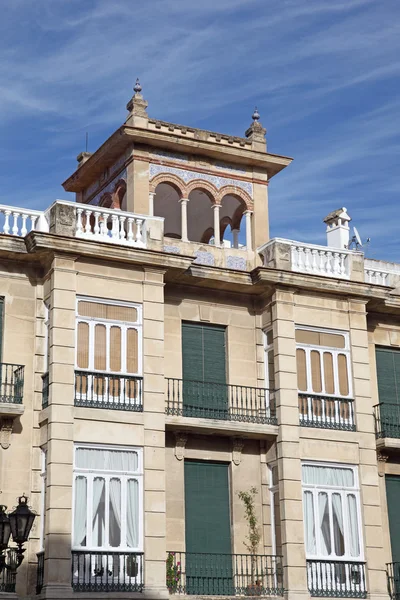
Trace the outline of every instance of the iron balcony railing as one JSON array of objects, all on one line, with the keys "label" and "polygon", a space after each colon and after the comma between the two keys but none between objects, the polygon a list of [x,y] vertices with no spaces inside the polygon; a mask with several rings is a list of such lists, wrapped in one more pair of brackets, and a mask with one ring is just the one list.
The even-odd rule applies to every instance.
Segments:
[{"label": "iron balcony railing", "polygon": [[379,438],[400,438],[400,404],[388,403],[384,402],[374,406],[375,429],[376,437]]},{"label": "iron balcony railing", "polygon": [[143,378],[136,376],[121,375],[97,372],[79,371],[75,371],[75,406],[98,408],[104,408],[129,411],[143,412]]},{"label": "iron balcony railing", "polygon": [[72,587],[75,592],[142,592],[144,587],[144,578],[143,574],[144,558],[144,553],[132,552],[90,551],[82,550],[77,551],[72,551]]},{"label": "iron balcony railing", "polygon": [[257,555],[202,553],[168,552],[166,564],[166,584],[171,594],[230,596],[240,595],[251,596],[282,596],[284,592],[283,585],[283,578],[282,557],[271,555]]},{"label": "iron balcony railing", "polygon": [[173,415],[230,421],[277,425],[275,401],[275,395],[273,391],[262,388],[178,379],[174,378],[167,378],[166,403],[166,414]]},{"label": "iron balcony railing", "polygon": [[310,427],[351,431],[356,431],[354,411],[354,401],[351,399],[299,393],[299,417],[300,425]]},{"label": "iron balcony railing", "polygon": [[387,578],[388,592],[391,600],[400,600],[400,562],[395,562],[393,563],[389,563],[386,565],[387,571]]},{"label": "iron balcony railing", "polygon": [[311,596],[320,597],[361,598],[366,598],[367,594],[365,565],[363,562],[352,562],[321,560],[307,560],[307,576],[308,586]]},{"label": "iron balcony railing", "polygon": [[42,552],[37,553],[37,560],[38,558],[37,566],[36,587],[36,594],[40,594],[42,590],[44,581],[44,564],[45,556],[44,551],[40,551]]},{"label": "iron balcony railing", "polygon": [[0,363],[0,402],[5,403],[22,404],[23,400],[24,370],[24,366],[5,363]]},{"label": "iron balcony railing", "polygon": [[16,549],[8,549],[6,552],[5,563],[9,568],[4,567],[0,575],[0,592],[15,593],[16,581],[16,572],[18,563],[17,558]]},{"label": "iron balcony railing", "polygon": [[49,374],[48,372],[42,375],[42,408],[46,408],[48,406],[49,396]]}]

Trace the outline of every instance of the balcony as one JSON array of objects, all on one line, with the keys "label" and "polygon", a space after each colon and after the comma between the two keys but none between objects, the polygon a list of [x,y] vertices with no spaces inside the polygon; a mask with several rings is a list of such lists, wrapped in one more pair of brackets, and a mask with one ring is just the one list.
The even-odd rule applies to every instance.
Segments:
[{"label": "balcony", "polygon": [[381,403],[374,406],[375,433],[377,440],[377,445],[381,447],[394,448],[400,448],[400,405],[391,403]]},{"label": "balcony", "polygon": [[14,567],[12,568],[4,568],[0,574],[0,593],[10,594],[15,594],[16,582],[17,557],[15,549],[9,549],[6,553],[6,565]]},{"label": "balcony", "polygon": [[24,371],[24,367],[25,366],[5,363],[0,363],[0,416],[3,420],[9,418],[13,419],[23,414],[24,410],[23,404]]},{"label": "balcony", "polygon": [[299,421],[301,426],[328,429],[351,431],[356,431],[354,413],[354,402],[352,399],[329,397],[317,395],[303,394],[299,393]]},{"label": "balcony", "polygon": [[389,596],[392,600],[398,600],[400,596],[400,562],[395,562],[393,563],[389,563],[386,565],[387,577],[388,590]]},{"label": "balcony", "polygon": [[362,598],[366,598],[367,594],[365,565],[363,562],[352,562],[321,560],[307,560],[307,577],[308,587],[311,596],[316,597]]},{"label": "balcony", "polygon": [[283,596],[283,575],[282,560],[281,556],[268,555],[220,554],[176,552],[167,552],[167,586],[171,594],[222,596]]},{"label": "balcony", "polygon": [[[238,430],[244,427],[251,430],[254,426],[277,425],[274,391],[262,388],[206,382],[166,378],[166,404],[167,424],[177,424],[199,426],[215,428],[210,422],[223,422],[218,426],[223,428],[226,432]],[[230,423],[228,428],[226,422]]]},{"label": "balcony", "polygon": [[144,554],[137,552],[116,552],[100,551],[74,550],[72,553],[72,579],[71,584],[74,592],[142,592],[144,587],[143,566],[144,568]]},{"label": "balcony", "polygon": [[75,406],[93,408],[98,408],[129,411],[139,412],[143,412],[143,378],[136,376],[119,375],[99,372],[75,371],[75,398],[74,402]]}]

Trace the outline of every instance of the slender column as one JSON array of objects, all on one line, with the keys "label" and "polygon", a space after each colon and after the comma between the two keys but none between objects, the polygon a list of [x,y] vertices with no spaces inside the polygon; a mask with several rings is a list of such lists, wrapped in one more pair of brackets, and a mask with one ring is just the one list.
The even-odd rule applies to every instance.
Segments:
[{"label": "slender column", "polygon": [[187,205],[190,199],[186,198],[182,198],[180,201],[181,207],[181,240],[185,242],[189,241],[188,240],[187,227]]},{"label": "slender column", "polygon": [[239,229],[232,229],[233,241],[233,247],[237,249],[239,246]]},{"label": "slender column", "polygon": [[154,200],[156,193],[154,192],[150,192],[149,195],[149,214],[150,216],[154,216]]},{"label": "slender column", "polygon": [[213,208],[214,214],[214,243],[216,247],[220,247],[221,246],[220,233],[220,205],[218,204],[214,204],[212,208]]},{"label": "slender column", "polygon": [[252,241],[251,226],[252,228],[251,218],[252,212],[250,211],[245,211],[246,225],[246,246],[247,250],[252,250]]}]

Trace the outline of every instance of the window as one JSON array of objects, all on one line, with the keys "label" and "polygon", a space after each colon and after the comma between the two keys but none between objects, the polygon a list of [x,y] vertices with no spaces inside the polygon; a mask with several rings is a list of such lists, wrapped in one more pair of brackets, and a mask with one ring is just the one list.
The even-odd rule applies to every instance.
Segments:
[{"label": "window", "polygon": [[80,445],[75,447],[74,468],[74,504],[73,527],[73,549],[126,550],[139,551],[142,545],[142,449],[112,446],[102,447]]},{"label": "window", "polygon": [[265,363],[265,381],[266,387],[270,390],[275,390],[275,376],[274,359],[273,338],[273,334],[272,329],[264,332],[264,341]]},{"label": "window", "polygon": [[307,559],[332,560],[361,560],[363,551],[360,530],[360,504],[357,471],[355,467],[320,463],[304,463],[302,467],[303,503],[305,530],[305,542]]},{"label": "window", "polygon": [[296,339],[296,345],[298,389],[300,393],[347,398],[352,398],[349,340],[348,333],[326,330],[318,330],[307,327],[297,327],[295,335]]},{"label": "window", "polygon": [[40,513],[41,518],[40,527],[40,551],[44,550],[45,527],[46,507],[46,477],[47,465],[47,449],[41,449],[41,469],[40,473],[41,481],[41,490]]},{"label": "window", "polygon": [[376,347],[376,362],[379,398],[379,403],[400,404],[400,350],[390,348]]},{"label": "window", "polygon": [[279,492],[279,486],[278,467],[277,463],[269,464],[269,484],[270,502],[271,524],[271,539],[272,555],[280,555],[282,551],[281,524]]}]

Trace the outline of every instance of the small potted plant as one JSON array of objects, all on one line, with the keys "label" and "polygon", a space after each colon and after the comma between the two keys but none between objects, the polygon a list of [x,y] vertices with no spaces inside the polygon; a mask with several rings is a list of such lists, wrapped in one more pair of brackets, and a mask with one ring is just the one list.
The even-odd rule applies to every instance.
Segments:
[{"label": "small potted plant", "polygon": [[258,524],[258,520],[255,511],[255,497],[257,493],[257,489],[253,487],[248,491],[240,491],[238,495],[244,506],[245,512],[245,517],[248,523],[248,535],[246,536],[247,542],[244,542],[246,547],[250,554],[251,572],[251,579],[250,583],[246,588],[246,596],[260,596],[262,592],[262,582],[260,578],[261,573],[257,571],[257,554],[258,548],[261,538],[261,533]]},{"label": "small potted plant", "polygon": [[175,552],[169,552],[167,557],[166,564],[166,584],[170,594],[173,594],[177,592],[179,586],[181,574],[180,566],[180,562],[175,562]]}]

